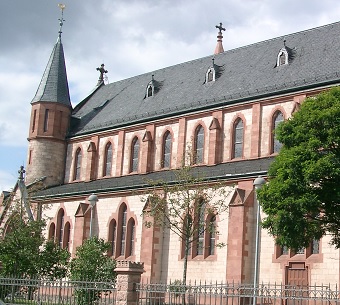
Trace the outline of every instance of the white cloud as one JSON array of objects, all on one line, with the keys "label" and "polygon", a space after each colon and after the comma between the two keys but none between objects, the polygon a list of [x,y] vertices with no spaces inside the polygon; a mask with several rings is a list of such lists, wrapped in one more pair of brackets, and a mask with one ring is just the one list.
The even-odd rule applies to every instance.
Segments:
[{"label": "white cloud", "polygon": [[8,172],[0,170],[0,191],[11,191],[13,188],[18,178]]}]

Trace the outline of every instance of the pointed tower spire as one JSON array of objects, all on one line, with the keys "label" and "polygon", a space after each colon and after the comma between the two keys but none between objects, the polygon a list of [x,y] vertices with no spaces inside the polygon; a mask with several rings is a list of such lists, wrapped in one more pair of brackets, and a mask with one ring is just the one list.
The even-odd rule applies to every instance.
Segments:
[{"label": "pointed tower spire", "polygon": [[66,5],[58,4],[62,11],[62,15],[59,21],[60,21],[59,26],[60,25],[59,33],[57,41],[53,49],[47,65],[37,91],[31,103],[42,102],[54,102],[63,104],[71,107],[71,103],[70,98],[68,84],[65,61],[63,47],[61,40],[62,27],[64,19],[63,18],[63,11]]},{"label": "pointed tower spire", "polygon": [[223,36],[222,34],[222,30],[225,31],[225,28],[222,27],[222,23],[221,22],[219,26],[216,25],[215,27],[220,30],[219,31],[217,37],[217,43],[214,54],[224,53],[224,49],[222,43]]},{"label": "pointed tower spire", "polygon": [[64,180],[66,152],[66,137],[71,119],[72,106],[70,99],[63,47],[61,40],[62,26],[64,21],[63,16],[64,5],[58,4],[61,11],[61,17],[59,20],[60,27],[57,41],[54,46],[37,91],[31,103],[31,116],[28,139],[28,153],[25,179],[26,183],[31,183],[38,179],[44,177],[44,186],[60,185]]}]

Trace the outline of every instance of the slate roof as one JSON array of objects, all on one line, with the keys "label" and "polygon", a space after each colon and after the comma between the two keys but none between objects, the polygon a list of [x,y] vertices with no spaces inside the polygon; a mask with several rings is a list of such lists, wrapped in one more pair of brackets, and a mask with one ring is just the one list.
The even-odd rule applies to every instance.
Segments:
[{"label": "slate roof", "polygon": [[68,85],[66,70],[63,47],[60,36],[59,35],[57,42],[54,47],[51,54],[47,65],[37,91],[31,103],[32,104],[36,102],[57,102],[63,104],[72,108],[71,104]]},{"label": "slate roof", "polygon": [[[74,109],[73,115],[75,119],[69,134],[70,137],[113,128],[117,128],[136,123],[149,121],[199,110],[248,101],[252,99],[339,83],[340,77],[340,22],[272,39],[227,51],[223,53],[209,56],[144,74],[99,87]],[[284,45],[284,39],[291,53],[288,65],[276,67],[277,55]],[[213,57],[215,64],[221,68],[221,73],[215,82],[205,83],[205,76],[208,69],[212,64]],[[146,88],[154,74],[154,80],[162,84],[160,90],[151,97],[145,98]]]},{"label": "slate roof", "polygon": [[[142,175],[140,174],[100,179],[88,182],[83,182],[71,183],[53,187],[40,191],[35,196],[36,199],[43,199],[54,198],[83,195],[88,195],[92,193],[110,193],[129,190],[133,190],[148,187],[148,180],[156,181],[161,179],[170,183],[175,180],[174,171],[159,171]],[[193,168],[193,175],[196,175],[206,181],[225,180],[231,181],[236,179],[249,178],[254,178],[260,175],[266,175],[269,166],[274,159],[273,157],[238,161],[225,163],[212,166],[202,166]]]}]

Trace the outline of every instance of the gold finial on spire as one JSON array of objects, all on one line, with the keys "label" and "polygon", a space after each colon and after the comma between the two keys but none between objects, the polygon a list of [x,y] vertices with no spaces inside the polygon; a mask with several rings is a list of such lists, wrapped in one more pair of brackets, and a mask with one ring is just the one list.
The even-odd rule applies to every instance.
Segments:
[{"label": "gold finial on spire", "polygon": [[60,8],[61,12],[61,18],[57,19],[59,20],[60,29],[59,30],[59,37],[61,37],[63,23],[65,20],[63,18],[63,12],[66,6],[64,5],[66,4],[59,3],[58,6]]}]

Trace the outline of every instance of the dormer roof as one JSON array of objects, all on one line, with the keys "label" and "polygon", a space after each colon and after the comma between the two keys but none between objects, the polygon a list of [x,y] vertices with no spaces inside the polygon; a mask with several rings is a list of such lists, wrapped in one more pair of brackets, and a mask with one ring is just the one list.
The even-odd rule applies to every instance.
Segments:
[{"label": "dormer roof", "polygon": [[63,47],[60,35],[53,49],[46,67],[42,78],[37,91],[31,103],[42,102],[53,102],[62,104],[66,106],[72,107],[70,99],[68,83],[64,55]]}]

